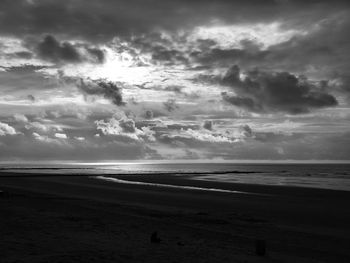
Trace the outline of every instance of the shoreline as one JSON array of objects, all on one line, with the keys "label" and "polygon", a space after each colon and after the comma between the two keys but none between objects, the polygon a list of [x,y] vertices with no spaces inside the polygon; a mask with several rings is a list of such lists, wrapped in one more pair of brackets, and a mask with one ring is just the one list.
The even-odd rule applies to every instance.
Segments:
[{"label": "shoreline", "polygon": [[[67,168],[62,168],[48,169],[56,172],[47,173],[43,172],[36,173],[35,170],[45,170],[48,168],[37,169],[39,168],[30,168],[26,169],[20,168],[16,171],[6,171],[9,169],[0,170],[0,178],[34,178],[65,177],[96,177],[115,178],[126,181],[137,182],[152,183],[167,182],[171,181],[174,185],[182,185],[178,183],[185,180],[192,186],[197,184],[212,185],[219,185],[224,188],[221,190],[231,190],[226,186],[234,186],[234,188],[245,188],[244,184],[249,188],[254,187],[263,189],[267,187],[272,189],[276,189],[281,187],[295,189],[303,188],[307,191],[314,191],[315,189],[322,190],[342,192],[350,192],[350,189],[333,187],[311,186],[304,182],[304,184],[290,184],[286,183],[282,184],[272,183],[252,183],[249,181],[241,181],[233,182],[229,180],[210,179],[204,177],[208,175],[242,174],[257,174],[261,172],[220,171],[216,172],[165,172],[155,173],[151,172],[141,173],[107,173],[99,174],[95,171],[92,173],[61,173],[56,171],[64,170]],[[23,172],[23,170],[34,170],[34,172]],[[72,170],[82,170],[81,168],[71,169]],[[338,178],[327,178],[330,179],[340,179]]]}]

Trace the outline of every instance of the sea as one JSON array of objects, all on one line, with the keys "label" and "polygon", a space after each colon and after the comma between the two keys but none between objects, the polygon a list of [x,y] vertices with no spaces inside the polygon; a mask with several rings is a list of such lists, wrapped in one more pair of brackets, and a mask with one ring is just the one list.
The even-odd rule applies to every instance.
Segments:
[{"label": "sea", "polygon": [[58,175],[62,175],[66,176],[73,175],[86,175],[95,177],[101,179],[121,175],[125,178],[125,175],[141,175],[158,174],[162,176],[174,175],[179,177],[184,176],[193,180],[198,180],[213,181],[231,183],[254,184],[288,186],[318,188],[350,191],[350,163],[335,163],[317,162],[313,163],[279,162],[242,162],[222,161],[218,162],[204,161],[149,161],[139,162],[132,161],[128,162],[102,162],[98,163],[74,162],[18,163],[0,163],[0,177],[9,175],[14,176],[22,174],[39,176]]}]

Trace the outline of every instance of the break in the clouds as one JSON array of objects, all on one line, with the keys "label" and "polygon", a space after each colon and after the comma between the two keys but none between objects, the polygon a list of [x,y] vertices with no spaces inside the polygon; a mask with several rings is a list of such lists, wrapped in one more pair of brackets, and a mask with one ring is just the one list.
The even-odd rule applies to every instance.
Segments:
[{"label": "break in the clouds", "polygon": [[99,1],[87,0],[48,1],[34,0],[3,0],[0,4],[0,160],[27,159],[65,159],[90,160],[153,159],[349,159],[350,120],[349,55],[350,6],[348,1],[250,0],[246,1],[206,0],[187,1],[183,0],[103,0]]}]

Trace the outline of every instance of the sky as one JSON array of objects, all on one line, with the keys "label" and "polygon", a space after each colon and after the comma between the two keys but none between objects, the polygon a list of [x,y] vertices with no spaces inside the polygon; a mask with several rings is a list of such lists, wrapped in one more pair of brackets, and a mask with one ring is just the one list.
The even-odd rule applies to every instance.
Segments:
[{"label": "sky", "polygon": [[98,0],[0,0],[0,161],[74,160],[79,161],[148,160],[350,160],[350,2],[337,0],[244,0]]}]

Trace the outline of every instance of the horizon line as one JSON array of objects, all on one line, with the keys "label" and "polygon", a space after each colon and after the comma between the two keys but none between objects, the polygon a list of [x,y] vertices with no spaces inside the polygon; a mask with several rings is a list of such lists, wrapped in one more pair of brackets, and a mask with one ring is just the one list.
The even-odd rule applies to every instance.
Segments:
[{"label": "horizon line", "polygon": [[79,165],[102,165],[135,164],[176,164],[205,163],[213,163],[211,164],[219,163],[246,164],[350,164],[350,160],[318,160],[314,159],[304,160],[289,159],[281,160],[267,160],[245,159],[247,160],[239,159],[226,160],[210,159],[198,159],[194,160],[182,159],[173,160],[169,159],[165,160],[143,160],[109,160],[95,161],[73,160],[45,160],[47,161],[39,160],[22,160],[4,161],[0,161],[0,165],[13,164],[56,164]]}]

